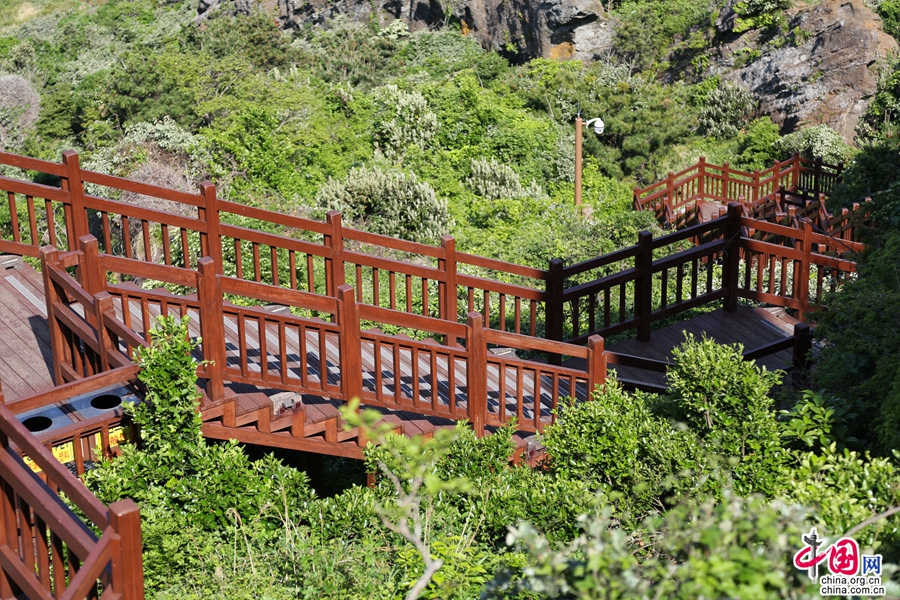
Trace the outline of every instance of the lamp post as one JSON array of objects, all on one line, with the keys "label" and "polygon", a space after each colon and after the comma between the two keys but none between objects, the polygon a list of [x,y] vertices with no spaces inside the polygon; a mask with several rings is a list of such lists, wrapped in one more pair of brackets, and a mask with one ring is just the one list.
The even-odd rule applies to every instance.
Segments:
[{"label": "lamp post", "polygon": [[581,205],[582,201],[582,195],[583,139],[583,126],[592,126],[597,136],[602,135],[605,127],[604,122],[599,118],[591,119],[585,122],[582,117],[579,109],[575,122],[575,205]]}]

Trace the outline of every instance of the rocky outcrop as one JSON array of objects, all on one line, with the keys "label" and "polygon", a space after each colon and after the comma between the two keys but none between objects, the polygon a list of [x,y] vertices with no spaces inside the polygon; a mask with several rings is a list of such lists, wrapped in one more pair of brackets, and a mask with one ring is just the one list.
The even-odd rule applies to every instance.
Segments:
[{"label": "rocky outcrop", "polygon": [[[760,112],[768,115],[788,133],[804,125],[825,124],[837,130],[848,143],[852,143],[857,122],[866,109],[867,101],[876,91],[877,75],[875,68],[878,60],[897,50],[898,43],[884,32],[880,18],[860,0],[824,0],[819,4],[809,6],[799,5],[788,12],[788,32],[773,35],[762,32],[749,32],[741,36],[727,35],[718,49],[710,71],[747,87],[760,102]],[[734,26],[730,3],[722,12],[717,25],[721,32],[729,31]],[[749,58],[754,60],[742,65]]]},{"label": "rocky outcrop", "polygon": [[258,4],[276,14],[284,28],[298,27],[307,24],[319,25],[338,15],[345,15],[354,20],[368,23],[375,18],[383,28],[398,19],[405,21],[412,31],[439,27],[453,20],[458,21],[464,32],[473,35],[485,48],[495,50],[517,60],[526,60],[537,57],[571,58],[592,60],[611,47],[613,32],[600,0],[296,0],[201,0],[197,11],[201,15],[227,1],[232,11],[245,12],[252,4]]}]

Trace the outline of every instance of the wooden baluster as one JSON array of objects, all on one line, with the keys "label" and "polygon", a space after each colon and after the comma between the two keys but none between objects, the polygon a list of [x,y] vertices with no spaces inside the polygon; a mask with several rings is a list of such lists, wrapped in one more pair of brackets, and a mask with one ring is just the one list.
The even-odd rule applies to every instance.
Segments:
[{"label": "wooden baluster", "polygon": [[[224,313],[221,283],[216,274],[214,260],[210,257],[203,257],[198,262],[197,285],[200,314],[200,325],[202,341],[203,359],[208,362],[205,369],[208,380],[207,395],[212,402],[219,402],[226,399],[226,392],[224,384],[226,368],[226,346],[224,328]],[[259,334],[264,336],[264,329]]]},{"label": "wooden baluster", "polygon": [[94,296],[94,318],[98,335],[99,356],[101,373],[109,370],[109,352],[118,352],[118,349],[112,340],[105,324],[105,314],[115,314],[114,299],[108,292],[104,291]]},{"label": "wooden baluster", "polygon": [[487,409],[487,349],[484,334],[484,318],[480,313],[472,311],[468,314],[467,323],[467,350],[468,358],[466,370],[467,378],[467,410],[470,423],[477,437],[482,437],[485,432],[485,424]]},{"label": "wooden baluster", "polygon": [[638,272],[636,282],[635,313],[638,329],[637,337],[640,342],[647,342],[651,339],[652,300],[652,289],[653,283],[652,274],[653,251],[652,247],[653,235],[648,231],[643,231],[639,233],[638,246],[638,251],[635,257],[635,266]]},{"label": "wooden baluster", "polygon": [[794,276],[798,286],[798,298],[800,306],[798,318],[804,322],[806,318],[805,313],[810,310],[809,297],[809,274],[812,264],[812,233],[810,221],[803,221],[803,235],[801,244],[802,258],[799,265],[800,268],[799,279],[796,271],[797,267],[796,261]]},{"label": "wooden baluster", "polygon": [[65,361],[64,336],[55,315],[55,304],[60,301],[56,286],[50,278],[48,265],[57,265],[59,251],[49,245],[40,249],[41,259],[41,269],[46,303],[48,328],[53,359],[53,372],[56,385],[61,385],[65,382],[62,376],[60,365]]},{"label": "wooden baluster", "polygon": [[[361,398],[362,392],[362,364],[361,341],[359,309],[354,296],[355,290],[353,285],[345,284],[337,288],[339,304],[337,324],[340,328],[340,368],[341,390],[346,403],[355,398]],[[325,370],[323,366],[323,375]]]},{"label": "wooden baluster", "polygon": [[700,201],[704,201],[706,192],[706,160],[704,156],[699,157],[698,170],[697,199]]}]

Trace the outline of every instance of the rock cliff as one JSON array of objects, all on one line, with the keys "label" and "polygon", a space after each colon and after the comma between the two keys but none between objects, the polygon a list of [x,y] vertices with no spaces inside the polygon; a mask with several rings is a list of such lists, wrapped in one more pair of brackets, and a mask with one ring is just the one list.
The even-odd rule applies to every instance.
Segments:
[{"label": "rock cliff", "polygon": [[710,71],[747,87],[760,102],[760,112],[770,115],[786,134],[803,125],[826,124],[840,132],[846,141],[852,143],[856,124],[866,108],[868,98],[875,93],[877,81],[876,62],[899,48],[897,42],[884,32],[880,18],[859,0],[825,0],[815,5],[799,4],[789,11],[787,32],[749,32],[741,36],[729,34],[734,22],[731,1],[723,10],[717,24],[723,39],[716,48]]},{"label": "rock cliff", "polygon": [[453,20],[458,21],[464,32],[473,34],[484,47],[498,51],[515,60],[522,61],[538,57],[572,58],[592,60],[608,50],[611,46],[613,32],[600,0],[295,0],[201,0],[197,11],[201,16],[214,7],[227,2],[238,12],[248,11],[256,4],[277,15],[284,29],[309,24],[319,24],[339,14],[364,22],[376,19],[385,27],[398,18],[406,21],[412,31],[439,27]]}]

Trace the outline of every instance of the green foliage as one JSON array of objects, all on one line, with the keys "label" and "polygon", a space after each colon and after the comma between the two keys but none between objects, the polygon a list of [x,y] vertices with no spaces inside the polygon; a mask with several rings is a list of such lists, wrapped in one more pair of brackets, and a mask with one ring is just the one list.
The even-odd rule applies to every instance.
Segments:
[{"label": "green foliage", "polygon": [[784,159],[795,153],[799,153],[806,158],[820,158],[831,165],[843,162],[852,157],[856,151],[845,143],[838,132],[825,125],[818,125],[811,127],[805,128],[785,136],[773,143],[773,147],[776,153]]},{"label": "green foliage", "polygon": [[632,64],[640,71],[668,67],[666,61],[671,50],[673,38],[679,39],[688,38],[688,42],[676,48],[676,52],[691,49],[704,49],[709,43],[704,35],[695,35],[692,39],[690,33],[710,25],[710,12],[704,4],[688,0],[674,0],[663,2],[656,0],[640,0],[622,4],[615,13],[615,39],[613,47],[624,63]]},{"label": "green foliage", "polygon": [[489,200],[534,198],[539,199],[544,195],[539,186],[533,181],[531,186],[527,189],[523,187],[517,173],[510,167],[495,160],[473,159],[472,164],[472,173],[465,181],[466,186],[475,194]]},{"label": "green foliage", "polygon": [[739,33],[753,29],[770,27],[780,22],[783,18],[783,11],[791,6],[791,0],[742,0],[734,5],[734,10],[738,17],[735,22],[734,32]]},{"label": "green foliage", "polygon": [[726,489],[722,501],[706,498],[682,502],[660,517],[647,518],[639,535],[624,531],[608,509],[595,516],[581,517],[584,533],[567,544],[556,548],[526,523],[512,530],[509,538],[528,555],[530,564],[523,569],[521,580],[512,583],[500,576],[489,589],[488,598],[522,597],[516,593],[533,592],[539,597],[592,599],[684,598],[805,598],[818,588],[788,561],[804,528],[804,511],[754,496],[743,499]]},{"label": "green foliage", "polygon": [[[845,449],[841,451],[834,443],[818,452],[801,455],[798,465],[790,471],[785,487],[787,497],[792,501],[816,508],[814,518],[821,531],[833,539],[873,516],[897,505],[900,500],[900,474],[894,461],[886,458],[872,458],[868,452],[862,454]],[[894,516],[868,526],[853,536],[862,546],[875,549],[887,555],[889,560],[896,560],[900,553],[900,518]]]},{"label": "green foliage", "polygon": [[897,39],[900,34],[900,2],[897,0],[882,0],[877,3],[876,11],[881,18],[885,32]]},{"label": "green foliage", "polygon": [[900,446],[900,348],[897,335],[900,330],[900,261],[900,236],[893,231],[865,256],[859,279],[846,283],[840,292],[829,299],[829,311],[818,317],[817,337],[828,342],[822,351],[818,367],[813,374],[815,384],[847,399],[861,404],[860,413],[869,417],[855,421],[851,434],[859,438],[873,440],[880,453],[885,454]]},{"label": "green foliage", "polygon": [[614,379],[593,394],[592,401],[580,404],[571,403],[563,407],[555,423],[546,429],[541,438],[549,456],[551,470],[565,478],[585,477],[601,490],[620,493],[626,511],[631,510],[640,517],[655,508],[663,508],[662,500],[677,475],[690,469],[698,460],[698,440],[693,433],[673,425],[666,419],[655,416],[648,406],[648,399],[639,392],[629,396]]},{"label": "green foliage", "polygon": [[394,84],[378,90],[376,94],[377,104],[375,130],[374,134],[375,148],[390,159],[396,159],[403,154],[408,146],[414,145],[423,150],[427,148],[430,141],[435,135],[438,128],[437,116],[430,111],[427,100],[417,91],[408,92],[400,89]]},{"label": "green foliage", "polygon": [[754,105],[750,92],[739,85],[722,80],[717,87],[706,94],[699,117],[700,126],[707,134],[716,137],[732,137],[736,135],[743,124],[747,122]]},{"label": "green foliage", "polygon": [[778,159],[775,149],[775,144],[780,139],[778,126],[772,122],[770,116],[764,116],[751,122],[745,131],[738,136],[738,148],[740,155],[740,162],[746,168],[752,170],[763,170],[772,165],[773,161]]},{"label": "green foliage", "polygon": [[773,400],[767,395],[771,388],[780,382],[780,373],[768,371],[742,358],[743,349],[741,345],[721,345],[705,337],[697,342],[689,333],[684,343],[673,350],[674,365],[668,372],[670,391],[685,421],[704,438],[710,451],[729,457],[735,457],[739,462],[732,466],[736,489],[746,493],[755,492],[773,494],[777,488],[777,472],[785,459],[780,440],[780,430],[773,411]]},{"label": "green foliage", "polygon": [[805,390],[790,411],[781,410],[782,424],[781,438],[798,450],[813,450],[827,448],[834,444],[839,451],[851,445],[856,446],[860,441],[848,434],[848,427],[857,417],[848,402],[839,398],[832,398],[824,393]]},{"label": "green foliage", "polygon": [[422,242],[434,242],[447,232],[450,222],[446,201],[437,197],[433,189],[428,183],[419,181],[415,175],[401,172],[388,173],[377,168],[370,169],[363,167],[351,171],[344,181],[331,180],[319,191],[319,202],[325,207],[342,211],[346,219],[371,232]]}]

